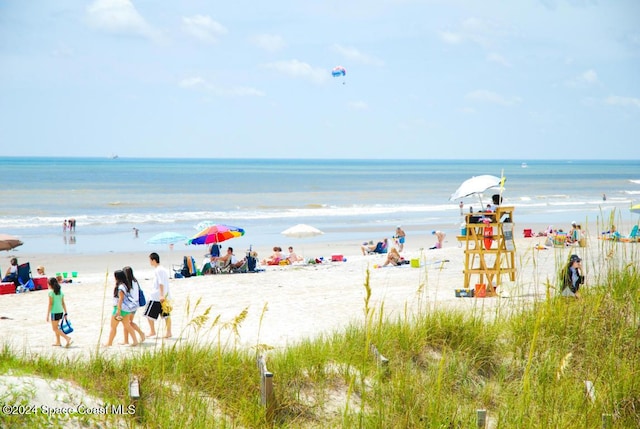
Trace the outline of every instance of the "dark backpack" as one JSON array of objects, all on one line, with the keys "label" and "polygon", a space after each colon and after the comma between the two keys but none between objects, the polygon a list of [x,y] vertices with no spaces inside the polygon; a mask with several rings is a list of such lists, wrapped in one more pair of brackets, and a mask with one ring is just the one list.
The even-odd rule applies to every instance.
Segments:
[{"label": "dark backpack", "polygon": [[248,271],[253,272],[255,271],[257,263],[257,259],[251,256],[247,256],[247,259]]},{"label": "dark backpack", "polygon": [[138,303],[140,307],[145,306],[146,304],[146,298],[143,291],[141,287],[138,287],[139,289]]}]

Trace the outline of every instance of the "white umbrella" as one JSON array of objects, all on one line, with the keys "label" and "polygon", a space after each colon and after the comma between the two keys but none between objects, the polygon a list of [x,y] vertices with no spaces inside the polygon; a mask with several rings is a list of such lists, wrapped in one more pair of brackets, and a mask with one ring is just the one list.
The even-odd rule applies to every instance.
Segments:
[{"label": "white umbrella", "polygon": [[280,233],[288,237],[301,238],[307,238],[316,236],[324,234],[323,232],[316,228],[309,225],[303,224],[299,224],[286,229]]},{"label": "white umbrella", "polygon": [[[288,237],[299,238],[309,238],[325,234],[320,230],[307,224],[298,224],[280,232],[284,235]],[[304,257],[304,245],[302,251]]]},{"label": "white umbrella", "polygon": [[[450,197],[450,201],[470,196],[476,194],[480,195],[483,192],[491,188],[499,188],[503,179],[492,175],[481,175],[479,176],[475,176],[463,182],[455,192]],[[480,202],[482,206],[482,201],[480,197]]]}]

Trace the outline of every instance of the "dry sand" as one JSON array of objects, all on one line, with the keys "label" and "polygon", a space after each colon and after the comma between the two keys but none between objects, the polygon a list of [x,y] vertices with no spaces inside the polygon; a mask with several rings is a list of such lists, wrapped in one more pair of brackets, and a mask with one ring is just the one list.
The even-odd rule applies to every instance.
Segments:
[{"label": "dry sand", "polygon": [[[515,228],[517,279],[498,288],[501,296],[489,298],[455,298],[455,289],[463,287],[464,248],[453,235],[446,238],[444,249],[428,250],[435,240],[432,236],[409,236],[403,256],[407,259],[420,259],[419,269],[409,266],[374,268],[384,262],[385,255],[361,255],[358,242],[314,246],[312,240],[292,244],[303,250],[306,258],[323,256],[327,260],[334,254],[343,254],[347,262],[327,262],[322,264],[269,267],[258,273],[209,275],[169,281],[174,305],[172,316],[174,337],[170,339],[150,338],[137,347],[120,346],[123,336],[121,326],[112,347],[101,347],[108,335],[112,306],[113,270],[128,265],[132,266],[143,289],[150,290],[153,272],[146,253],[87,255],[28,255],[15,252],[21,262],[30,261],[34,273],[36,265],[44,265],[49,273],[78,271],[78,277],[70,284],[63,285],[69,315],[75,330],[72,334],[73,342],[70,348],[52,347],[54,335],[46,318],[48,299],[46,290],[0,296],[0,342],[28,355],[86,358],[95,353],[123,357],[146,350],[151,351],[188,341],[207,343],[221,341],[228,345],[248,348],[260,344],[277,348],[342,329],[352,321],[361,322],[364,318],[365,280],[369,271],[372,292],[369,306],[379,311],[383,303],[385,317],[395,318],[440,308],[454,308],[485,312],[489,318],[496,309],[518,311],[536,299],[544,299],[547,280],[554,283],[558,268],[572,252],[585,258],[587,279],[591,278],[588,260],[597,261],[599,252],[607,248],[592,235],[586,248],[560,247],[536,250],[545,238],[522,238],[522,228]],[[74,406],[80,396],[87,407],[104,402],[63,380],[51,380],[9,372],[0,376],[0,393],[12,392],[31,406],[53,408]],[[201,265],[205,249],[201,247],[187,251],[160,251],[161,263],[170,270],[181,264],[183,255],[191,254]],[[244,312],[248,311],[236,334],[224,326]],[[211,307],[210,319],[197,330],[192,321]],[[139,310],[135,320],[148,333],[148,324]],[[83,427],[81,420],[72,419],[65,422],[65,427]],[[160,321],[157,332],[162,336],[165,325]],[[270,253],[266,249],[259,249],[263,258]],[[218,316],[221,322],[212,327],[212,320]],[[535,225],[533,231],[541,231],[545,226]]]},{"label": "dry sand", "polygon": [[[304,249],[305,258],[323,256],[326,260],[323,264],[265,267],[265,272],[200,276],[183,279],[171,279],[173,339],[149,338],[139,347],[118,346],[123,337],[121,326],[111,348],[100,347],[108,335],[112,306],[113,270],[131,265],[144,291],[151,288],[153,272],[146,253],[87,255],[28,255],[15,252],[21,262],[29,261],[34,272],[37,265],[44,265],[49,275],[63,271],[78,271],[78,277],[70,284],[63,285],[70,320],[75,330],[72,335],[74,343],[69,349],[51,346],[54,336],[46,319],[48,299],[46,291],[0,296],[0,342],[26,354],[86,356],[96,352],[118,355],[135,353],[185,341],[211,342],[219,340],[242,348],[263,344],[277,348],[344,328],[350,321],[363,321],[366,272],[370,269],[371,307],[379,307],[383,302],[385,316],[395,318],[418,310],[453,307],[478,309],[497,306],[521,308],[521,303],[544,297],[546,279],[554,281],[558,267],[570,252],[588,258],[599,247],[593,237],[586,248],[551,248],[547,250],[535,250],[535,245],[545,243],[543,238],[522,238],[522,229],[516,229],[516,283],[502,288],[503,297],[479,299],[455,298],[454,289],[463,287],[464,249],[453,236],[448,236],[443,249],[428,250],[435,240],[432,236],[415,237],[409,235],[403,256],[407,259],[420,258],[420,269],[409,266],[373,268],[384,262],[385,256],[360,254],[359,243],[339,243],[328,245],[314,245],[312,240],[293,242],[297,249]],[[184,255],[192,254],[200,267],[205,247],[190,247],[188,251],[160,249],[161,263],[169,270],[180,264]],[[240,315],[246,308],[247,314],[236,335],[221,326]],[[210,319],[199,331],[190,322],[211,306]],[[148,333],[148,323],[139,310],[135,321]],[[347,262],[326,262],[333,254],[343,254]],[[259,249],[261,259],[269,254],[268,249]],[[212,320],[219,315],[221,320],[217,326],[212,326]],[[158,322],[159,332],[163,336],[164,323]]]}]

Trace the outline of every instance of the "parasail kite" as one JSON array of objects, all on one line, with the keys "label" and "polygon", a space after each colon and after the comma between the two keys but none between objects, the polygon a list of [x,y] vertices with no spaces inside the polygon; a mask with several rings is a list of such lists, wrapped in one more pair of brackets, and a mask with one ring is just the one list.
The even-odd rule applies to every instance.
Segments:
[{"label": "parasail kite", "polygon": [[338,67],[333,68],[332,72],[332,76],[335,77],[345,76],[346,74],[346,70],[345,68],[341,66],[336,66]]},{"label": "parasail kite", "polygon": [[[344,67],[340,66],[337,66],[333,68],[331,73],[334,78],[339,77],[344,77],[346,74],[346,70]],[[343,80],[343,85],[345,84],[344,79]]]}]

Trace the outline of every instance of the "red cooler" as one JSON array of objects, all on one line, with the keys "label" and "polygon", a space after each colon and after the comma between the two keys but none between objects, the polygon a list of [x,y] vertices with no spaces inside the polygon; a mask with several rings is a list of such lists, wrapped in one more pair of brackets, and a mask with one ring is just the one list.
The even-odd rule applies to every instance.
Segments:
[{"label": "red cooler", "polygon": [[0,295],[5,294],[15,294],[16,290],[16,285],[12,282],[4,282],[0,283]]},{"label": "red cooler", "polygon": [[47,277],[35,277],[34,276],[33,281],[35,285],[35,290],[44,290],[48,289],[48,281]]}]

